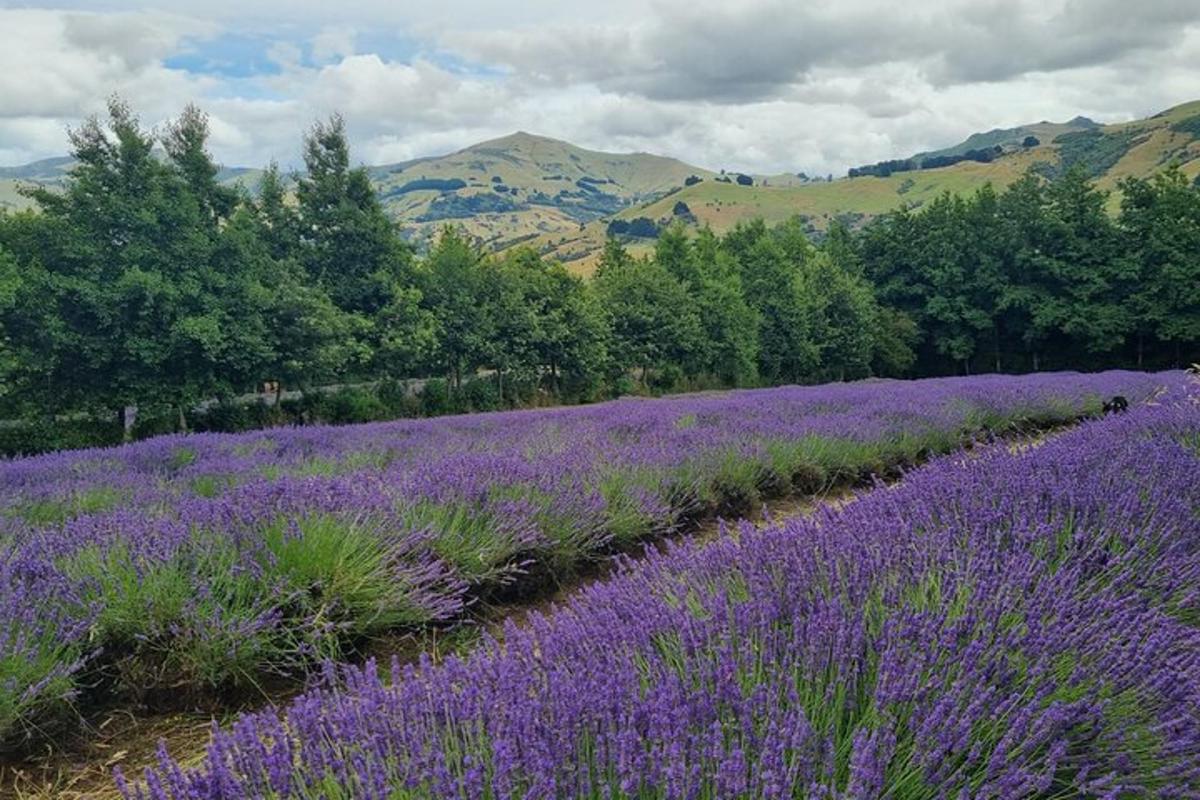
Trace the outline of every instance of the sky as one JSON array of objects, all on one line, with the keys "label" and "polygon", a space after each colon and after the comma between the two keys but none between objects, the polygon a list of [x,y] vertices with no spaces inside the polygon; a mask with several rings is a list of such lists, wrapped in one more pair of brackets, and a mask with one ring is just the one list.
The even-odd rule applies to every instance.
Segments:
[{"label": "sky", "polygon": [[660,152],[709,169],[842,175],[847,167],[953,144],[972,132],[1048,119],[1058,122],[1082,114],[1105,123],[1141,117],[1200,96],[1200,0],[589,0],[242,0],[20,3],[0,0],[0,165],[14,165],[67,152],[67,130],[118,93],[137,110],[146,126],[160,126],[191,102],[210,113],[213,155],[225,165],[297,164],[302,133],[314,120],[339,111],[346,119],[355,161],[379,164],[444,153],[519,130],[560,138],[593,150]]}]

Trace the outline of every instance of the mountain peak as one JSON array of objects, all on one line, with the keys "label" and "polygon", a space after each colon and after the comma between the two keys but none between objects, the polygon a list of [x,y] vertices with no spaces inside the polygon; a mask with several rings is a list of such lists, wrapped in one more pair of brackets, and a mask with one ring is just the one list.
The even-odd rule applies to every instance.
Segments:
[{"label": "mountain peak", "polygon": [[465,149],[472,150],[486,148],[516,148],[533,145],[571,146],[563,141],[549,137],[530,133],[521,129],[510,134],[478,143]]}]

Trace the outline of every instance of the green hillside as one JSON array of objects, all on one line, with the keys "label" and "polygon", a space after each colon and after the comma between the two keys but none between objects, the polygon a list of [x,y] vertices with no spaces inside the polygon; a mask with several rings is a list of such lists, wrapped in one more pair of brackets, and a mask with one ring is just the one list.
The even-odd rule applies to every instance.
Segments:
[{"label": "green hillside", "polygon": [[691,176],[710,178],[711,173],[671,158],[646,154],[615,154],[591,151],[557,140],[521,132],[478,144],[449,155],[371,169],[387,210],[403,223],[409,238],[420,243],[448,223],[462,224],[469,232],[497,249],[537,237],[560,235],[579,230],[580,226],[654,199],[682,184]]},{"label": "green hillside", "polygon": [[[743,176],[713,172],[672,158],[643,153],[617,154],[587,150],[565,142],[520,132],[445,155],[368,168],[387,210],[400,223],[406,237],[421,248],[444,224],[456,224],[493,249],[502,250],[524,242],[565,261],[582,273],[591,271],[612,222],[645,218],[660,226],[678,218],[693,226],[709,225],[720,233],[755,216],[773,222],[800,215],[817,235],[837,217],[854,226],[904,204],[917,207],[943,192],[971,192],[984,184],[1007,185],[1031,169],[1050,177],[1073,165],[1083,166],[1104,189],[1116,189],[1122,177],[1148,175],[1175,161],[1191,176],[1200,175],[1200,101],[1171,108],[1147,119],[1101,126],[1081,116],[1064,123],[1043,122],[975,134],[952,147],[920,153],[903,160],[918,166],[926,157],[956,157],[986,149],[990,161],[963,160],[950,166],[813,182],[795,175]],[[0,169],[0,207],[19,208],[29,203],[16,189],[21,184],[61,185],[70,167],[70,158],[55,158],[20,167]],[[260,170],[233,168],[223,170],[221,180],[254,190]],[[654,240],[634,237],[628,241],[633,252],[648,250]],[[1115,210],[1119,198],[1115,192],[1110,202]]]},{"label": "green hillside", "polygon": [[1024,141],[1031,136],[1043,143],[1048,143],[1062,134],[1084,130],[1090,130],[1103,127],[1086,117],[1078,116],[1065,123],[1055,123],[1046,121],[1005,129],[995,129],[985,132],[973,134],[963,141],[950,147],[915,154],[912,159],[918,162],[930,157],[961,155],[969,151],[993,147],[1009,148],[1014,149],[1022,146]]},{"label": "green hillside", "polygon": [[[948,167],[897,172],[885,177],[865,176],[791,186],[743,186],[705,181],[638,207],[625,209],[613,216],[617,219],[647,218],[660,226],[678,219],[695,226],[707,225],[721,233],[739,223],[759,216],[772,223],[800,215],[813,233],[819,234],[837,217],[853,226],[905,204],[915,208],[944,192],[971,192],[989,182],[998,187],[1007,186],[1031,169],[1050,178],[1077,163],[1090,173],[1100,187],[1113,191],[1109,204],[1114,212],[1119,204],[1118,184],[1123,177],[1146,177],[1174,162],[1182,165],[1183,172],[1193,178],[1200,176],[1200,100],[1173,108],[1143,120],[1103,126],[1078,118],[1067,123],[1040,123],[997,132],[992,140],[970,138],[956,147],[911,157],[916,162],[921,156],[953,154],[990,144],[1000,144],[1005,151],[988,164],[965,160]],[[600,220],[569,235],[539,238],[531,244],[571,264],[576,271],[586,274],[593,270],[611,220]],[[644,252],[653,246],[653,239],[628,238],[631,252]],[[1020,136],[1035,135],[1040,143],[1032,147],[1007,147]],[[686,205],[686,214],[678,215],[679,203]]]},{"label": "green hillside", "polygon": [[[16,167],[0,167],[0,209],[18,210],[31,206],[31,201],[21,192],[21,188],[37,185],[52,188],[61,187],[68,178],[75,160],[68,155],[40,160]],[[219,180],[229,185],[239,185],[251,190],[256,186],[262,173],[260,169],[235,167],[222,169],[218,175]]]},{"label": "green hillside", "polygon": [[[408,238],[420,245],[446,223],[460,224],[470,233],[497,249],[537,237],[577,232],[581,225],[647,202],[683,184],[691,177],[709,179],[721,176],[669,157],[641,153],[616,154],[591,151],[557,140],[521,132],[478,144],[448,155],[368,168],[387,210],[401,223]],[[22,208],[29,203],[16,189],[22,184],[60,185],[72,161],[62,157],[0,172],[0,206]],[[224,182],[253,188],[261,171],[246,169],[225,169],[221,177]],[[774,176],[775,184],[800,182],[792,176]]]}]

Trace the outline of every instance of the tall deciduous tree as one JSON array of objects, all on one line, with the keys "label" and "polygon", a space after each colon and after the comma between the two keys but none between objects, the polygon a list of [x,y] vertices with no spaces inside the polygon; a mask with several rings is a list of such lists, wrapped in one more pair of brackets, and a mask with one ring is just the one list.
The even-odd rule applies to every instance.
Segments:
[{"label": "tall deciduous tree", "polygon": [[598,295],[611,320],[613,351],[619,365],[639,369],[644,384],[651,369],[667,368],[684,369],[695,362],[703,347],[703,334],[696,308],[683,285],[664,267],[652,259],[631,258],[616,245],[609,243],[595,278]]},{"label": "tall deciduous tree", "polygon": [[211,182],[216,171],[205,149],[207,122],[193,109],[168,128],[168,159],[154,156],[154,138],[142,128],[127,104],[112,100],[106,125],[93,117],[70,134],[76,166],[64,193],[40,189],[32,194],[43,208],[38,224],[45,231],[35,257],[45,274],[39,276],[41,300],[57,323],[53,338],[40,341],[50,366],[41,376],[48,402],[100,408],[119,408],[133,404],[175,405],[182,421],[185,406],[209,392],[229,386],[239,376],[237,345],[229,337],[223,308],[239,287],[216,257],[229,208],[228,197]]},{"label": "tall deciduous tree", "polygon": [[814,336],[819,314],[818,299],[806,290],[802,279],[803,259],[808,258],[808,251],[789,230],[782,237],[773,235],[759,223],[736,228],[726,239],[726,246],[737,260],[745,298],[758,319],[758,373],[769,382],[797,381],[812,373],[820,363],[820,350]]},{"label": "tall deciduous tree", "polygon": [[446,227],[423,265],[422,282],[424,301],[435,319],[437,343],[434,359],[437,367],[449,375],[455,388],[460,387],[464,376],[472,373],[487,361],[494,334],[494,318],[488,305],[484,302],[485,282],[483,257],[456,228]]},{"label": "tall deciduous tree", "polygon": [[608,332],[604,318],[590,290],[580,278],[572,275],[559,263],[547,261],[528,248],[517,248],[509,253],[497,264],[495,271],[509,287],[507,294],[521,306],[498,324],[498,338],[520,341],[526,370],[539,379],[545,375],[554,391],[561,391],[565,386],[572,391],[587,391],[605,372],[608,356]]},{"label": "tall deciduous tree", "polygon": [[705,370],[725,383],[733,385],[753,385],[758,381],[759,319],[745,299],[742,282],[735,259],[721,247],[717,237],[706,227],[698,233],[689,254],[694,267],[691,287],[707,342]]},{"label": "tall deciduous tree", "polygon": [[1200,186],[1191,185],[1175,165],[1151,180],[1129,179],[1122,184],[1123,195],[1120,224],[1128,244],[1128,255],[1134,275],[1130,297],[1135,315],[1137,366],[1143,365],[1146,339],[1152,337],[1171,346],[1174,365],[1182,367],[1182,347],[1200,345]]},{"label": "tall deciduous tree", "polygon": [[1116,226],[1105,210],[1107,194],[1096,189],[1079,166],[1047,187],[1048,238],[1042,245],[1041,273],[1035,277],[1035,286],[1040,290],[1034,306],[1033,325],[1040,330],[1054,329],[1069,337],[1073,345],[1083,350],[1100,353],[1113,351],[1123,344],[1131,328],[1130,310],[1125,303],[1125,294],[1131,277],[1127,262],[1121,258]]},{"label": "tall deciduous tree", "polygon": [[815,299],[817,314],[814,334],[820,354],[820,370],[825,376],[839,380],[863,377],[869,374],[875,347],[877,309],[874,297],[868,284],[839,265],[825,251],[813,255],[803,270],[802,291]]}]

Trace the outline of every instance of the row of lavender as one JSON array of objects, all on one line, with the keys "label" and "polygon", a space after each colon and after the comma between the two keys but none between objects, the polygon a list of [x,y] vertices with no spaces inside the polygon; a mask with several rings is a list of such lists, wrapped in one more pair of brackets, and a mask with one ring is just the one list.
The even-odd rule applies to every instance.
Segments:
[{"label": "row of lavender", "polygon": [[1132,373],[865,383],[612,403],[594,407],[323,429],[274,430],[245,435],[167,437],[119,449],[64,453],[0,464],[0,739],[45,730],[82,684],[146,696],[162,687],[251,685],[272,671],[294,674],[319,658],[345,656],[346,647],[380,631],[453,619],[473,600],[533,570],[562,573],[586,558],[671,528],[692,513],[748,506],[765,494],[807,490],[910,463],[926,452],[949,450],[985,429],[1065,421],[1098,408],[1102,396],[1146,397],[1165,378]]},{"label": "row of lavender", "polygon": [[847,506],[759,531],[748,526],[710,546],[679,546],[638,563],[570,604],[462,660],[394,669],[385,682],[372,667],[349,670],[286,708],[247,716],[214,737],[202,766],[183,769],[166,756],[135,790],[118,779],[127,797],[160,800],[258,798],[919,798],[1196,797],[1200,791],[1200,402],[1176,381],[1167,395],[1124,416],[1090,422],[1034,450],[1016,454],[1000,446],[976,458],[939,458],[895,488],[874,490]]}]

